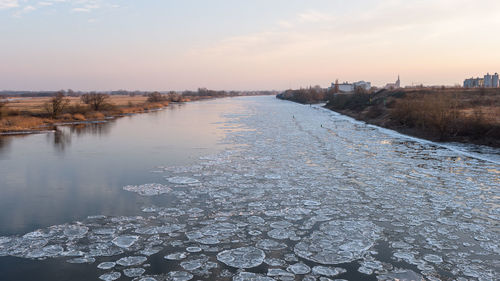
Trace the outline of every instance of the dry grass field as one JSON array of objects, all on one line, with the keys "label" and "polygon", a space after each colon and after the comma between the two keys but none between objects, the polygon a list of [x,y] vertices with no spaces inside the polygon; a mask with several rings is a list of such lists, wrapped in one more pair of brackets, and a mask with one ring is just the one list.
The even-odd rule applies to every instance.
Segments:
[{"label": "dry grass field", "polygon": [[[5,110],[9,111],[22,112],[38,113],[42,114],[45,113],[44,104],[50,100],[50,97],[30,97],[28,98],[21,98],[12,100],[7,103]],[[144,105],[147,101],[147,97],[143,96],[132,96],[118,95],[114,95],[109,98],[109,103],[118,107],[127,107],[131,105]],[[70,105],[83,105],[79,97],[67,97],[70,101]]]},{"label": "dry grass field", "polygon": [[0,132],[9,132],[37,130],[50,128],[55,123],[80,121],[79,122],[103,119],[110,116],[120,116],[125,114],[138,113],[153,109],[161,108],[168,105],[168,101],[156,102],[148,102],[146,96],[111,95],[107,100],[105,105],[102,110],[94,111],[81,101],[80,97],[66,97],[69,101],[63,113],[56,118],[48,118],[47,113],[46,105],[51,99],[51,97],[43,97],[13,98],[0,109]]}]

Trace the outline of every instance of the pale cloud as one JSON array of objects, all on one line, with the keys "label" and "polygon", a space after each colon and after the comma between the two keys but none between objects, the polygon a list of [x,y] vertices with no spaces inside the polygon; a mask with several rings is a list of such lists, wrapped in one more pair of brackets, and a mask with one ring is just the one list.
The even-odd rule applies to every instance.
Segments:
[{"label": "pale cloud", "polygon": [[297,16],[300,22],[316,22],[314,23],[320,22],[324,22],[333,21],[334,17],[330,14],[314,10],[310,10],[303,13],[301,13]]},{"label": "pale cloud", "polygon": [[[500,23],[500,18],[496,17],[496,13],[500,8],[500,1],[485,0],[481,5],[464,0],[422,0],[418,1],[396,0],[385,0],[377,3],[372,8],[341,13],[308,10],[297,14],[293,17],[280,19],[262,31],[232,36],[212,43],[207,46],[191,49],[186,57],[194,62],[210,66],[216,65],[223,71],[230,69],[236,70],[235,74],[259,76],[263,80],[272,73],[285,73],[289,76],[327,78],[339,73],[347,79],[362,79],[362,73],[371,73],[374,83],[384,84],[400,71],[412,73],[419,69],[423,77],[430,70],[434,71],[435,77],[440,77],[444,71],[456,71],[469,65],[471,58],[482,59],[491,55],[477,53],[477,46],[471,48],[475,42],[464,34],[473,34],[477,36],[492,35],[480,48],[485,49],[494,42],[500,44],[500,39],[489,31]],[[249,73],[239,69],[243,64]],[[454,65],[456,69],[450,69],[447,65]],[[385,72],[384,77],[376,72]]]},{"label": "pale cloud", "polygon": [[36,7],[29,5],[27,6],[25,6],[21,9],[16,11],[13,15],[15,17],[20,17],[24,14],[26,14],[32,11],[36,10]]},{"label": "pale cloud", "polygon": [[92,10],[88,8],[84,8],[80,7],[78,8],[73,8],[72,11],[75,12],[89,12]]},{"label": "pale cloud", "polygon": [[36,10],[36,7],[42,8],[47,7],[52,7],[55,9],[64,10],[69,8],[69,11],[74,12],[90,12],[99,9],[104,8],[108,8],[112,9],[121,7],[118,4],[110,3],[106,0],[46,0],[42,1],[26,0],[0,0],[0,9],[15,9],[17,10],[13,15],[17,17],[20,15],[30,11]]},{"label": "pale cloud", "polygon": [[37,5],[42,6],[52,6],[53,4],[53,2],[48,2],[42,1],[37,3],[39,4]]},{"label": "pale cloud", "polygon": [[7,9],[19,7],[19,4],[18,0],[0,0],[0,10],[5,9]]}]

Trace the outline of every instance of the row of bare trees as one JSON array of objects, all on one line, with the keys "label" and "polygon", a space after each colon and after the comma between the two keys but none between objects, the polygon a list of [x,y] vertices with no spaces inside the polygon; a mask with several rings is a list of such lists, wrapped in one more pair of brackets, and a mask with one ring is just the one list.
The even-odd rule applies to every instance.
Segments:
[{"label": "row of bare trees", "polygon": [[[44,105],[45,110],[51,118],[56,118],[63,113],[70,106],[70,101],[64,93],[65,92],[60,91],[55,94]],[[104,106],[108,104],[107,102],[109,99],[109,95],[95,92],[85,94],[81,95],[80,99],[84,104],[88,105],[91,110],[96,111],[102,110]]]}]

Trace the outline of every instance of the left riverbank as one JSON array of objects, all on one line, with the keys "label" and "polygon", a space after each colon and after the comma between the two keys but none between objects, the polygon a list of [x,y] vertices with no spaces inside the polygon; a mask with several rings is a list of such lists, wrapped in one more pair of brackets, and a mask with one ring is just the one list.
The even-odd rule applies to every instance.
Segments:
[{"label": "left riverbank", "polygon": [[171,92],[166,93],[154,92],[125,92],[118,94],[99,93],[93,92],[89,93],[59,92],[44,93],[40,92],[17,93],[10,96],[4,94],[0,96],[0,135],[36,133],[53,130],[57,125],[89,123],[122,117],[128,115],[166,108],[170,103],[182,103],[215,98],[248,95],[264,95],[277,93],[258,91],[254,92],[215,91],[202,88],[197,91],[186,91],[181,93]]},{"label": "left riverbank", "polygon": [[36,133],[53,129],[57,125],[67,123],[82,123],[100,121],[108,119],[116,118],[130,114],[146,112],[151,110],[163,108],[169,105],[170,101],[166,100],[158,101],[148,101],[148,97],[140,96],[113,95],[105,98],[105,102],[102,103],[97,110],[82,102],[80,97],[64,97],[60,104],[61,108],[57,114],[50,114],[54,111],[53,106],[53,97],[35,97],[13,98],[4,103],[1,109],[0,126],[0,134],[17,134]]}]

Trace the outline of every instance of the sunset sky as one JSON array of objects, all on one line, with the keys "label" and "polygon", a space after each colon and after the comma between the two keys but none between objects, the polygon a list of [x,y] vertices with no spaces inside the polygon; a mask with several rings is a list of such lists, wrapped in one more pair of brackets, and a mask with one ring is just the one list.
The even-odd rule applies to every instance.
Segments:
[{"label": "sunset sky", "polygon": [[395,81],[400,73],[403,85],[421,84],[434,85],[462,83],[464,78],[500,71],[500,0],[371,0],[177,0],[0,0],[0,90],[56,90],[61,89],[88,90],[181,90],[201,87],[230,90],[285,89],[318,84],[325,87],[337,78],[342,81],[367,80],[378,86]]}]

